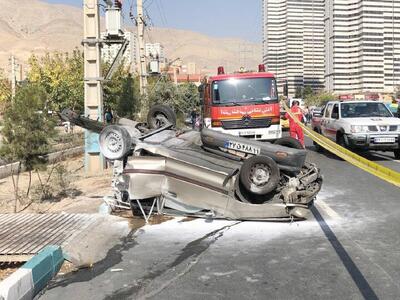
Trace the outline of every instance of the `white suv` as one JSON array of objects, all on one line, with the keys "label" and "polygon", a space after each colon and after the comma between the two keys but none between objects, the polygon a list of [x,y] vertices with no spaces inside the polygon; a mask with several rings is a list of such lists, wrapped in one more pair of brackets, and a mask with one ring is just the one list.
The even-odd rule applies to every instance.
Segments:
[{"label": "white suv", "polygon": [[[321,113],[313,116],[312,124],[313,130],[336,142],[340,145],[348,148],[369,150],[393,151],[396,159],[400,159],[400,119],[394,117],[390,111],[383,102],[373,101],[347,101],[345,102],[333,101],[326,104]],[[320,148],[316,145],[318,151]]]}]

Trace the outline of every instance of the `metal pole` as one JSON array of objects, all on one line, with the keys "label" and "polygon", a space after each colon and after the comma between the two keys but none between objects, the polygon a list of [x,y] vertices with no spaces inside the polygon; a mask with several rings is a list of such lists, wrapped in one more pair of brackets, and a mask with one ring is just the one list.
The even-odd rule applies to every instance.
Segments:
[{"label": "metal pole", "polygon": [[[84,51],[84,80],[85,100],[84,104],[85,108],[85,116],[95,120],[103,121],[103,94],[101,72],[101,53],[99,5],[99,0],[84,0],[84,37],[83,41]],[[98,139],[98,135],[89,131],[85,131],[85,170],[87,175],[99,174],[105,169],[105,162],[100,152]]]},{"label": "metal pole", "polygon": [[15,58],[13,54],[11,57],[11,76],[12,94],[12,99],[16,98],[15,97],[16,91],[16,72],[15,67],[16,69]]},{"label": "metal pole", "polygon": [[139,54],[138,57],[139,72],[140,80],[140,94],[146,96],[147,79],[146,60],[145,54],[144,31],[145,25],[143,11],[143,4],[142,0],[137,0],[137,34]]}]

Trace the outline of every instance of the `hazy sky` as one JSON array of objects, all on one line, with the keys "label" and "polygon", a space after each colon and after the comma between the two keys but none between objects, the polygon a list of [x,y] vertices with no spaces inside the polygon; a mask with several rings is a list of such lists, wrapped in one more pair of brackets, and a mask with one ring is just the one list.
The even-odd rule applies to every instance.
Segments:
[{"label": "hazy sky", "polygon": [[[167,27],[192,30],[214,36],[223,37],[238,37],[257,42],[261,42],[261,35],[262,29],[261,25],[262,7],[262,0],[144,0],[144,5],[155,27]],[[78,6],[82,6],[82,0],[44,0],[50,3],[63,3]],[[127,12],[131,4],[135,0],[123,0],[125,11],[126,20],[129,20]]]}]

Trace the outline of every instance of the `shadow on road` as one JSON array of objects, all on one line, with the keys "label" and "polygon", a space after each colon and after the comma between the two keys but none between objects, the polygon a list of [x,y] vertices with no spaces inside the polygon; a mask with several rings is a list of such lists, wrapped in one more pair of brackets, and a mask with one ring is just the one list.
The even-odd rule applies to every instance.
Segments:
[{"label": "shadow on road", "polygon": [[320,213],[314,205],[311,210],[313,214],[325,235],[337,254],[356,285],[365,299],[378,299],[376,294],[369,284],[344,247],[337,238],[335,234]]}]

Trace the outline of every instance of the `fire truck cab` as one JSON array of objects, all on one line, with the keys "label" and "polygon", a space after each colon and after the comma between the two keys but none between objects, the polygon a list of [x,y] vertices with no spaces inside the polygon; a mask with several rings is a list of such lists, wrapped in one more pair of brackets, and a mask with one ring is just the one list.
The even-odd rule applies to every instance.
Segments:
[{"label": "fire truck cab", "polygon": [[230,74],[225,74],[223,66],[218,68],[218,75],[209,77],[205,83],[200,87],[200,93],[202,104],[203,127],[237,136],[245,137],[257,140],[276,140],[282,137],[282,133],[280,123],[280,108],[275,76],[271,73],[265,72],[265,65],[259,65],[259,72],[241,72]]}]

